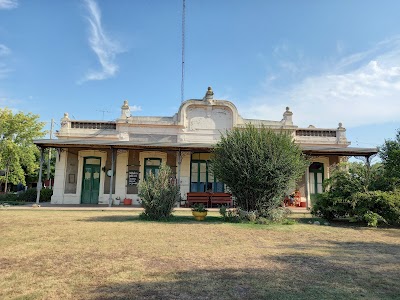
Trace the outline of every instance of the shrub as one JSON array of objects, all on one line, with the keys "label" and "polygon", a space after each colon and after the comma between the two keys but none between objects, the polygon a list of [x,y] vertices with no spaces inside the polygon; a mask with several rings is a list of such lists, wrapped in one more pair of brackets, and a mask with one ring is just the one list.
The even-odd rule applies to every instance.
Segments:
[{"label": "shrub", "polygon": [[358,193],[354,194],[351,198],[354,209],[354,215],[360,216],[364,216],[370,212],[374,213],[380,216],[385,221],[390,224],[400,224],[400,191],[395,192],[391,192],[373,191],[374,192]]},{"label": "shrub", "polygon": [[173,208],[176,202],[179,201],[180,195],[180,191],[179,186],[174,178],[170,168],[166,165],[162,165],[159,170],[158,174],[149,173],[148,177],[139,184],[139,195],[141,199],[144,210],[143,214],[145,218],[152,220],[160,220],[169,218],[171,216]]},{"label": "shrub", "polygon": [[320,194],[311,212],[315,215],[330,220],[344,217],[367,222],[371,226],[376,226],[379,221],[395,225],[400,223],[400,191],[392,192],[373,191],[371,192],[358,192],[345,199],[337,197],[333,197],[328,193]]},{"label": "shrub", "polygon": [[267,218],[273,222],[281,223],[285,220],[286,220],[289,215],[290,213],[291,215],[291,210],[287,208],[283,207],[279,207],[277,208],[273,208],[266,211],[266,218]]},{"label": "shrub", "polygon": [[380,216],[379,214],[369,211],[368,212],[364,214],[363,218],[367,223],[368,226],[377,227],[379,221],[387,223],[385,219]]},{"label": "shrub", "polygon": [[235,223],[239,222],[239,219],[237,213],[235,209],[228,209],[228,207],[223,205],[222,205],[219,210],[219,212],[221,215],[223,219],[223,221],[228,222]]},{"label": "shrub", "polygon": [[41,189],[40,196],[40,201],[44,202],[48,202],[51,201],[51,196],[53,195],[53,191],[54,190],[50,189],[44,188],[46,189]]},{"label": "shrub", "polygon": [[261,214],[257,211],[251,211],[249,212],[245,210],[239,208],[233,209],[229,209],[225,206],[221,206],[219,211],[224,221],[229,222],[239,222],[248,223],[246,222],[261,224],[270,224],[274,223],[285,224],[293,224],[296,222],[292,222],[287,219],[288,215],[291,213],[290,209],[281,207],[277,208],[270,209]]},{"label": "shrub", "polygon": [[294,185],[296,180],[302,176],[308,164],[299,146],[294,143],[290,135],[282,133],[277,133],[264,127],[258,128],[252,125],[246,125],[246,128],[235,128],[225,134],[214,148],[214,157],[211,162],[211,168],[216,178],[225,183],[236,198],[236,202],[237,206],[248,211],[260,211],[271,208],[276,207],[280,205],[284,194],[290,187]]},{"label": "shrub", "polygon": [[365,191],[368,189],[369,175],[369,171],[366,165],[359,163],[341,163],[334,166],[331,170],[331,177],[324,180],[324,187],[328,190],[331,197],[340,198],[346,198],[350,197],[353,193]]},{"label": "shrub", "polygon": [[312,208],[311,213],[316,216],[329,220],[333,220],[335,218],[349,217],[353,211],[353,207],[351,201],[347,200],[347,198],[335,197],[328,193],[318,194],[314,204]]},{"label": "shrub", "polygon": [[18,200],[28,202],[34,202],[36,201],[37,193],[37,189],[35,188],[30,188],[23,192],[18,195]]},{"label": "shrub", "polygon": [[7,194],[0,194],[0,203],[14,202],[18,200],[18,196],[16,194],[12,194],[11,193]]},{"label": "shrub", "polygon": [[[1,194],[0,197],[0,202],[14,201],[25,202],[34,202],[36,201],[37,193],[37,189],[35,188],[30,188],[23,192],[15,194],[10,193],[8,194]],[[51,197],[53,193],[53,189],[46,189],[42,188],[40,194],[40,201],[45,202],[51,201]]]}]

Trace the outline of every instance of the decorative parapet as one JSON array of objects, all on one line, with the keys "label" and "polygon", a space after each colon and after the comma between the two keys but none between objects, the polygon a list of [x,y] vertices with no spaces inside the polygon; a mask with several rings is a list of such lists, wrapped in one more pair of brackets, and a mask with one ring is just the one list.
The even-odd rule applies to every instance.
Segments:
[{"label": "decorative parapet", "polygon": [[70,121],[70,128],[73,129],[89,129],[116,130],[116,123],[114,122],[98,122],[92,121],[94,122],[89,121],[85,122],[86,121]]},{"label": "decorative parapet", "polygon": [[304,137],[302,136],[311,137],[336,137],[336,130],[315,129],[311,130],[307,129],[297,129],[295,135],[297,136]]},{"label": "decorative parapet", "polygon": [[79,138],[83,138],[94,135],[101,138],[102,137],[109,138],[117,134],[115,122],[95,121],[80,121],[70,120],[66,112],[61,120],[61,126],[60,130],[56,135],[60,138],[72,138],[70,137]]},{"label": "decorative parapet", "polygon": [[351,143],[347,141],[346,134],[346,128],[342,127],[342,123],[339,123],[339,127],[336,129],[329,129],[317,128],[311,125],[307,128],[303,128],[295,130],[295,139],[297,142],[307,144],[307,143],[322,144],[339,144],[348,145]]}]

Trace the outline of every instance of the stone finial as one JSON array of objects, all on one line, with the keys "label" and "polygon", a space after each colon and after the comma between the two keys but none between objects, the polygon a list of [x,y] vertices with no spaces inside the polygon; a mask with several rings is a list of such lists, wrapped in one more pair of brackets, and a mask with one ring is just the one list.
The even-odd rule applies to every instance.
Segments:
[{"label": "stone finial", "polygon": [[122,105],[121,109],[129,109],[129,107],[128,100],[124,100],[124,104]]},{"label": "stone finial", "polygon": [[286,107],[285,112],[284,111],[283,116],[282,123],[284,123],[284,125],[293,125],[292,117],[293,113],[291,112],[289,107]]},{"label": "stone finial", "polygon": [[121,107],[121,117],[119,118],[123,119],[126,119],[130,117],[131,115],[129,104],[128,105],[128,100],[124,100],[124,102],[122,106]]},{"label": "stone finial", "polygon": [[61,122],[61,127],[68,127],[69,121],[70,121],[69,116],[70,115],[66,112],[65,111],[63,118],[62,117],[60,124]]},{"label": "stone finial", "polygon": [[213,99],[214,93],[211,87],[208,87],[208,89],[203,100],[208,101],[214,100]]},{"label": "stone finial", "polygon": [[346,133],[346,129],[344,128],[342,123],[341,122],[338,124],[337,133],[337,143],[342,144],[346,144],[347,142]]}]

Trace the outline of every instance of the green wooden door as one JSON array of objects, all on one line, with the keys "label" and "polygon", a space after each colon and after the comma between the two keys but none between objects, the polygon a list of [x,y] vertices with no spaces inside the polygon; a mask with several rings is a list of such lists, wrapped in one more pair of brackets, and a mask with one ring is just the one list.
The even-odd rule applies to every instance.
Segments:
[{"label": "green wooden door", "polygon": [[309,183],[310,191],[310,195],[311,205],[314,204],[317,198],[318,194],[324,193],[323,192],[323,187],[324,171],[324,167],[323,163],[317,162],[313,162],[309,168],[309,175],[310,185]]},{"label": "green wooden door", "polygon": [[81,198],[81,204],[98,204],[98,200],[100,185],[100,164],[98,165],[87,164],[86,158],[83,173],[82,191]]}]

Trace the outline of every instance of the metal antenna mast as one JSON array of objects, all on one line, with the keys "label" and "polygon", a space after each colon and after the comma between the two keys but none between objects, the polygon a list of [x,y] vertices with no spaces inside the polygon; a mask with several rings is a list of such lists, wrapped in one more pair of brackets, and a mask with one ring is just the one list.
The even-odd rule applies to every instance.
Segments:
[{"label": "metal antenna mast", "polygon": [[110,111],[106,110],[102,109],[104,110],[99,109],[99,110],[96,111],[102,112],[102,120],[104,120],[104,114],[106,113],[110,113]]},{"label": "metal antenna mast", "polygon": [[184,80],[185,70],[184,66],[185,60],[185,10],[186,12],[185,0],[183,0],[182,15],[182,64],[181,91],[181,102],[185,101],[184,100]]}]

